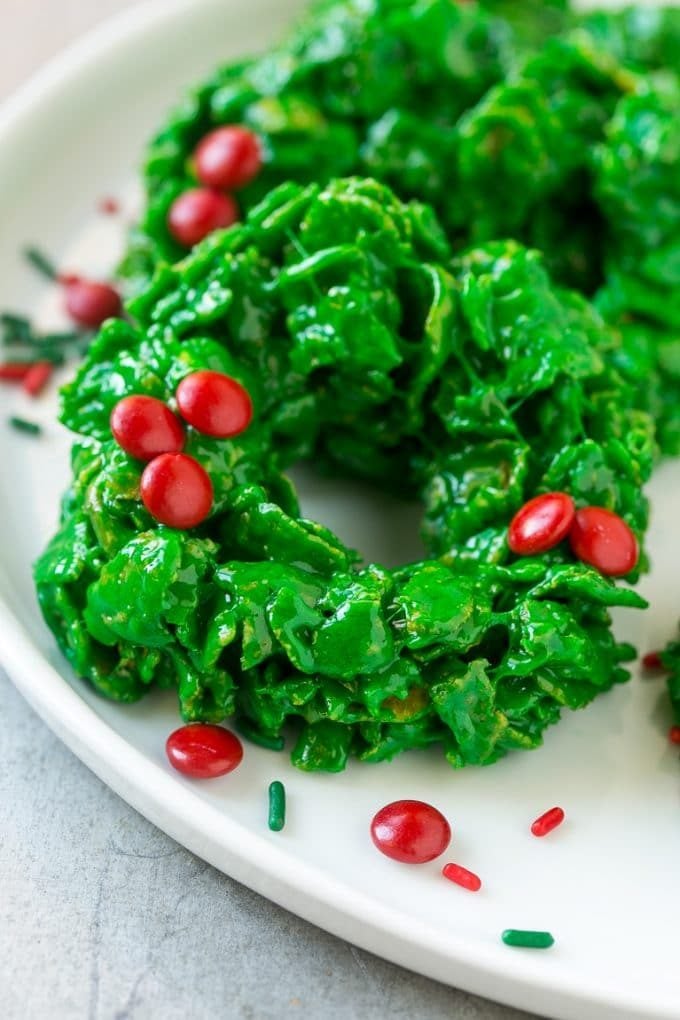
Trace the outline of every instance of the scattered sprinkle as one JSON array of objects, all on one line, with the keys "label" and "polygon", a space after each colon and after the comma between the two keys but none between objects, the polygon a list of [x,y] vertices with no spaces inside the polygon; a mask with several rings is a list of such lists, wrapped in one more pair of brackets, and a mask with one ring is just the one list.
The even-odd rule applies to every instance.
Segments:
[{"label": "scattered sprinkle", "polygon": [[11,427],[18,431],[35,436],[38,436],[42,434],[42,429],[40,425],[22,418],[13,416],[8,419],[8,420]]},{"label": "scattered sprinkle", "polygon": [[43,390],[49,381],[53,373],[54,365],[51,361],[44,360],[39,361],[32,365],[22,380],[22,389],[29,395],[36,398]]},{"label": "scattered sprinkle", "polygon": [[29,246],[24,251],[25,258],[40,274],[52,281],[57,281],[59,277],[59,273],[50,258],[33,246]]},{"label": "scattered sprinkle", "polygon": [[548,932],[511,929],[506,929],[502,934],[502,940],[507,946],[537,949],[548,949],[554,945],[554,937]]},{"label": "scattered sprinkle", "polygon": [[102,214],[109,215],[116,215],[120,210],[120,205],[117,199],[111,196],[103,196],[98,203],[98,209]]},{"label": "scattered sprinkle", "polygon": [[239,719],[235,721],[235,727],[240,734],[253,744],[267,749],[279,751],[283,749],[285,745],[285,741],[283,736],[271,736],[260,732],[244,719]]},{"label": "scattered sprinkle", "polygon": [[17,362],[13,363],[0,364],[0,381],[18,382],[23,379],[31,368],[31,363],[26,363]]},{"label": "scattered sprinkle", "polygon": [[273,781],[269,787],[269,803],[268,826],[271,831],[279,832],[284,828],[285,822],[286,806],[285,789],[283,785],[280,781]]},{"label": "scattered sprinkle", "polygon": [[652,651],[643,656],[642,661],[643,666],[646,670],[655,671],[663,670],[664,668],[660,653],[657,651]]},{"label": "scattered sprinkle", "polygon": [[670,742],[674,744],[680,744],[680,726],[677,725],[670,728],[668,736]]},{"label": "scattered sprinkle", "polygon": [[531,831],[534,836],[539,837],[544,837],[560,825],[564,821],[565,813],[563,809],[559,807],[553,807],[537,818],[531,825]]},{"label": "scattered sprinkle", "polygon": [[442,875],[450,881],[470,891],[475,892],[480,890],[482,884],[481,880],[477,875],[460,865],[453,863],[447,863],[442,870]]},{"label": "scattered sprinkle", "polygon": [[33,364],[36,360],[49,361],[55,364],[62,364],[70,353],[84,353],[89,345],[92,337],[92,333],[73,330],[42,334],[35,332],[30,321],[26,317],[8,312],[0,313],[0,345],[8,362]]}]

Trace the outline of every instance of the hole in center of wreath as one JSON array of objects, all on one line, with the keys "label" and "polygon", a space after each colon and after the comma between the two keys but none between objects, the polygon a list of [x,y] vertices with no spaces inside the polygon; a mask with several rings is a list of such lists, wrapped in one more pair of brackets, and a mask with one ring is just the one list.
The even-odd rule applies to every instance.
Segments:
[{"label": "hole in center of wreath", "polygon": [[426,554],[419,534],[423,510],[419,502],[402,500],[367,483],[351,480],[320,477],[311,466],[299,465],[289,472],[297,488],[303,516],[320,523],[334,532],[347,546],[358,550],[364,561],[377,563],[390,568],[426,558]]}]

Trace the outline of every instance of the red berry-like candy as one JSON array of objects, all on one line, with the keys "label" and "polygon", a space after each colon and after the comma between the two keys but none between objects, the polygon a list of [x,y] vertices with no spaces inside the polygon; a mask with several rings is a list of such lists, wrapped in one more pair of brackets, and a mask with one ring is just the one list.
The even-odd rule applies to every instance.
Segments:
[{"label": "red berry-like candy", "polygon": [[607,509],[598,507],[588,507],[577,511],[570,535],[571,546],[575,555],[581,560],[593,566],[605,575],[614,577],[623,576],[631,572],[637,564],[639,556],[639,549],[637,539],[628,525],[619,515]]},{"label": "red berry-like candy", "polygon": [[575,506],[570,496],[559,491],[538,496],[527,502],[517,513],[510,524],[508,538],[510,549],[518,555],[534,555],[547,551],[560,543],[568,535],[575,516]]},{"label": "red berry-like candy", "polygon": [[663,661],[659,652],[657,651],[652,651],[644,655],[642,659],[642,664],[645,669],[649,671],[660,671],[664,669]]},{"label": "red berry-like candy", "polygon": [[195,778],[204,779],[215,778],[226,774],[237,768],[243,757],[243,747],[238,738],[231,732],[217,725],[201,723],[194,723],[182,727],[173,732],[166,741],[166,753],[171,765],[182,774]]},{"label": "red berry-like candy", "polygon": [[224,374],[212,371],[205,370],[192,373],[180,383],[176,395],[179,410],[183,419],[203,434],[219,438],[227,438],[235,436],[243,432],[251,422],[253,411],[252,404],[249,394],[239,382]]},{"label": "red berry-like candy", "polygon": [[262,155],[260,143],[256,135],[247,128],[236,125],[230,125],[217,128],[205,136],[195,150],[195,165],[196,173],[201,183],[210,188],[232,190],[243,187],[256,177],[262,167]]},{"label": "red berry-like candy", "polygon": [[371,823],[371,837],[377,849],[390,858],[401,862],[414,864],[425,863],[439,857],[447,848],[451,839],[451,830],[448,822],[439,810],[424,802],[413,800],[400,800],[387,805],[376,814]]},{"label": "red berry-like candy", "polygon": [[141,480],[141,494],[144,505],[156,520],[173,528],[186,530],[196,527],[204,521],[211,511],[213,500],[213,488],[210,478],[202,466],[190,456],[180,453],[166,453],[157,457],[145,467]]},{"label": "red berry-like candy", "polygon": [[168,228],[175,240],[186,247],[194,246],[215,230],[231,226],[238,218],[238,208],[233,198],[213,190],[200,188],[188,190],[176,198],[168,212]]},{"label": "red berry-like candy", "polygon": [[63,277],[65,308],[71,319],[80,326],[93,329],[99,328],[106,319],[120,317],[122,310],[122,303],[120,295],[116,289],[109,284],[83,279],[73,276]]},{"label": "red berry-like candy", "polygon": [[680,726],[674,726],[670,728],[668,736],[669,736],[669,741],[674,744],[680,744]]},{"label": "red berry-like candy", "polygon": [[163,453],[177,453],[182,450],[184,443],[184,433],[181,423],[164,402],[153,397],[141,395],[133,395],[122,399],[114,407],[110,421],[112,433],[117,442],[130,456],[148,462]]}]

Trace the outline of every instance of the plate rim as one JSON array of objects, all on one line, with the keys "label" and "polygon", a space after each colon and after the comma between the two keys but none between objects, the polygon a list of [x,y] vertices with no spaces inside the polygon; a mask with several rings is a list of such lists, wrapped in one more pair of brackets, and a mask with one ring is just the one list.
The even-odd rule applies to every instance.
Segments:
[{"label": "plate rim", "polygon": [[[433,979],[513,1007],[578,1020],[586,1014],[595,1020],[626,1016],[673,1020],[677,1015],[677,1003],[657,1001],[651,1009],[643,994],[634,1000],[629,995],[617,997],[589,982],[566,976],[560,981],[527,967],[520,955],[509,953],[506,964],[494,946],[468,948],[464,936],[451,932],[445,942],[438,931],[404,913],[386,907],[321,869],[294,858],[192,793],[190,784],[153,763],[106,723],[47,660],[0,592],[0,662],[23,697],[66,746],[115,793],[173,839],[221,871],[293,913],[347,941],[399,965]],[[3,144],[41,102],[58,103],[60,89],[95,71],[101,60],[114,58],[132,40],[176,19],[193,17],[198,10],[242,4],[245,0],[146,0],[103,21],[57,54],[0,105],[0,154],[12,148]]]}]

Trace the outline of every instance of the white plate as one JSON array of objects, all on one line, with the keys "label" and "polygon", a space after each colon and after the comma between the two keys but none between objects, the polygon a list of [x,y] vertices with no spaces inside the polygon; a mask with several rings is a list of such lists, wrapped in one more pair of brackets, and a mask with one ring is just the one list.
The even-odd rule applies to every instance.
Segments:
[{"label": "white plate", "polygon": [[[231,777],[202,785],[183,780],[164,762],[163,739],[177,721],[172,699],[153,698],[131,709],[108,704],[71,678],[37,612],[29,567],[56,522],[57,499],[66,482],[68,437],[55,425],[52,399],[29,403],[0,390],[3,418],[10,408],[46,422],[48,432],[41,442],[13,433],[0,422],[0,657],[28,700],[80,758],[134,807],[187,847],[242,882],[313,922],[367,949],[436,979],[546,1015],[573,1018],[680,1017],[680,833],[677,754],[664,740],[670,714],[660,682],[636,679],[552,730],[542,751],[515,755],[497,767],[455,773],[431,754],[413,754],[386,766],[352,766],[343,776],[301,775],[282,756],[248,746],[244,766]],[[53,64],[6,108],[0,122],[1,307],[20,307],[35,298],[35,281],[17,257],[23,243],[36,240],[54,253],[63,253],[93,212],[97,196],[119,192],[137,164],[142,144],[182,85],[225,58],[268,44],[296,4],[262,0],[160,0],[114,21]],[[483,892],[473,896],[441,880],[438,863],[411,869],[377,855],[369,842],[368,823],[377,808],[397,797],[417,797],[438,805],[452,820],[454,841],[448,857],[481,873]],[[650,543],[656,569],[642,586],[654,605],[653,614],[621,614],[620,629],[644,649],[657,646],[674,629],[680,556],[673,505],[680,497],[680,469],[672,464],[659,471],[653,486],[656,514]],[[387,558],[413,541],[414,517],[370,498],[306,480],[304,507],[373,557]],[[502,928],[549,928],[557,938],[554,950],[544,953],[507,949],[499,942]],[[289,823],[280,835],[266,828],[266,787],[273,778],[285,780],[289,801]],[[567,810],[568,821],[546,841],[533,839],[527,828],[536,815],[557,802]],[[115,228],[100,219],[94,233],[97,258],[86,267],[103,272],[111,260]]]}]

